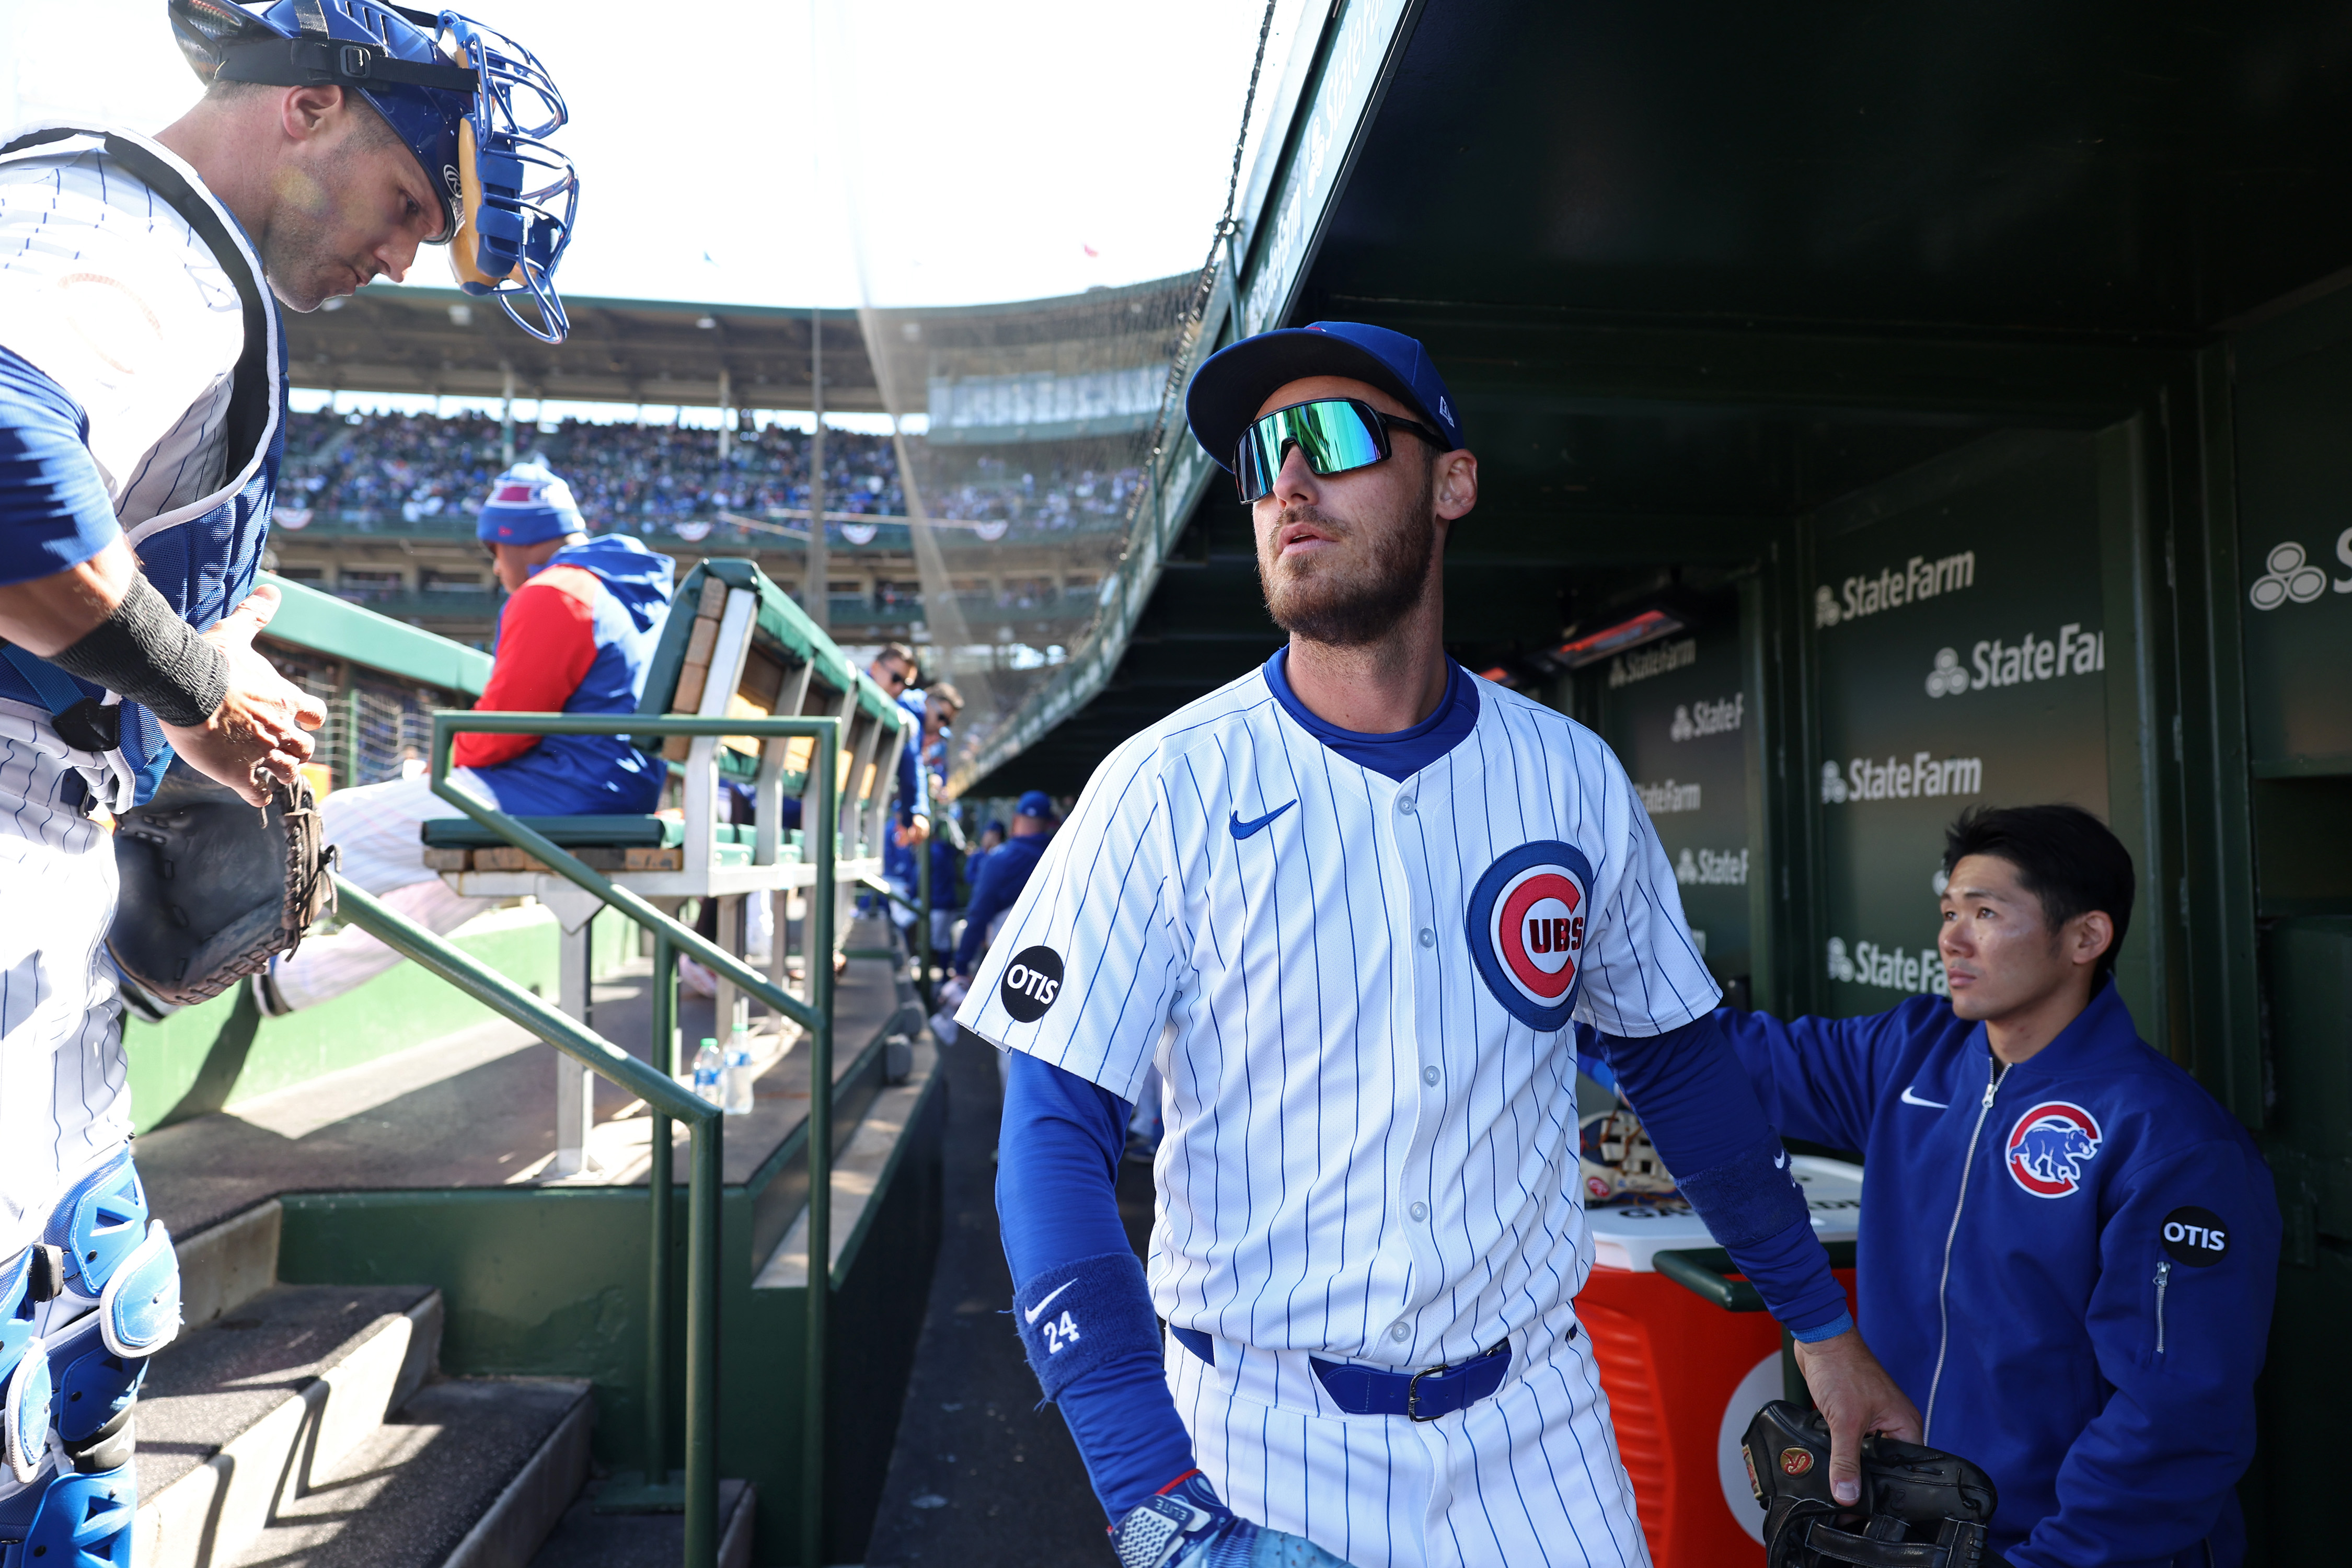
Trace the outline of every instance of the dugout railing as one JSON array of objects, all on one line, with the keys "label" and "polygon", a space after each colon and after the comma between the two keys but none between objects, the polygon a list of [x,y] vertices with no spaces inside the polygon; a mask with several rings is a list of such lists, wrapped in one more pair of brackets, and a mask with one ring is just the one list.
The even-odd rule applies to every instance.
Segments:
[{"label": "dugout railing", "polygon": [[[673,1120],[689,1127],[683,1487],[687,1568],[716,1568],[718,1548],[717,1339],[720,1259],[719,1227],[723,1138],[720,1109],[685,1089],[660,1065],[639,1060],[596,1032],[338,878],[341,916],[600,1076],[641,1098],[653,1119],[648,1186],[651,1303],[647,1327],[646,1489],[655,1494],[670,1487],[663,1359],[667,1330],[663,1304],[670,1298]],[[448,783],[452,745],[457,732],[605,735],[725,736],[810,742],[812,763],[805,774],[812,824],[835,821],[842,721],[833,717],[771,718],[629,714],[591,715],[440,710],[433,715],[431,776],[435,793],[484,828],[621,913],[655,937],[654,1052],[667,1053],[677,959],[689,954],[807,1032],[812,1089],[808,1116],[808,1244],[812,1260],[830,1258],[833,1020],[832,949],[837,843],[833,834],[810,833],[806,848],[814,876],[807,904],[808,997],[803,1000],[629,889],[616,885],[526,823],[480,804]],[[823,1534],[824,1377],[832,1271],[812,1268],[807,1300],[801,1560],[820,1563]]]}]

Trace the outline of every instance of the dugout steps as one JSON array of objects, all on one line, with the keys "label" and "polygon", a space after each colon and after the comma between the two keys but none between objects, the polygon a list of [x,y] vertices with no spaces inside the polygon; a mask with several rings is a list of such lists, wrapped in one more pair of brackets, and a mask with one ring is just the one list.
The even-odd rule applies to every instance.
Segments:
[{"label": "dugout steps", "polygon": [[[556,1181],[531,1173],[552,1148],[553,1052],[495,1022],[327,1074],[140,1137],[136,1145],[153,1208],[179,1237],[186,1330],[154,1360],[142,1405],[136,1568],[635,1568],[680,1560],[683,1515],[596,1514],[597,1477],[634,1486],[642,1422],[646,1141],[644,1108],[619,1092],[600,1100],[593,1152],[614,1156],[603,1169]],[[879,1492],[936,1248],[945,1085],[887,926],[871,921],[851,940],[883,957],[852,959],[837,986],[834,1253],[837,1285],[836,1437],[827,1443],[837,1561],[857,1560]],[[792,1560],[800,1315],[805,1293],[807,1054],[791,1027],[767,1034],[753,1114],[726,1121],[721,1345],[722,1565]],[[640,959],[594,986],[594,1026],[642,1052],[651,1009]],[[688,1050],[711,1029],[709,1001],[681,996]]]}]

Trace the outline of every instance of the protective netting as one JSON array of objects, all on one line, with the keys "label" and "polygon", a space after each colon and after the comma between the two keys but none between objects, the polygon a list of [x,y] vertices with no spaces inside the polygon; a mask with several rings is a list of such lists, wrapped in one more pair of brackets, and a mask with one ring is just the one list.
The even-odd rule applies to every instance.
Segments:
[{"label": "protective netting", "polygon": [[896,424],[898,468],[925,612],[917,637],[927,667],[943,673],[963,699],[946,769],[951,780],[987,737],[1086,636],[1099,609],[1103,586],[1125,550],[1148,469],[1164,391],[1195,288],[1191,275],[1014,305],[930,310],[864,306],[860,315],[877,384]]},{"label": "protective netting", "polygon": [[[1223,20],[1249,26],[1217,37],[1251,40],[1238,137],[1218,146],[1212,177],[1223,195],[1222,216],[1203,200],[1196,233],[1207,255],[1199,268],[1139,282],[1006,304],[928,309],[892,293],[911,288],[908,268],[878,267],[873,234],[906,233],[906,167],[866,160],[868,136],[852,138],[847,197],[866,345],[889,416],[925,613],[915,637],[926,667],[950,680],[963,700],[944,770],[953,795],[995,732],[1085,640],[1101,614],[1120,562],[1148,521],[1148,499],[1171,428],[1181,429],[1175,397],[1233,213],[1270,36],[1286,3],[1292,36],[1308,7],[1300,0],[1243,0]],[[1053,134],[1159,156],[1149,114],[1139,113],[1142,80],[1112,66],[1087,112],[1072,112]],[[850,80],[898,81],[906,75],[900,28],[865,36],[844,24],[833,40]],[[1086,153],[1057,147],[1066,167],[1087,167]],[[1072,206],[1104,199],[1102,191],[1069,191]],[[996,99],[982,97],[974,112],[1006,112]]]}]

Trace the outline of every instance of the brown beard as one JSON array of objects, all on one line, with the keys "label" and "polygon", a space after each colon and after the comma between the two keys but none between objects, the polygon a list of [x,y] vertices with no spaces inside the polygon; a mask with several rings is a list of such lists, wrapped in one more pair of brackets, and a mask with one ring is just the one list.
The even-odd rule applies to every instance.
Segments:
[{"label": "brown beard", "polygon": [[1420,601],[1427,586],[1437,539],[1433,509],[1424,497],[1386,525],[1344,523],[1312,506],[1284,510],[1272,537],[1293,522],[1310,522],[1330,531],[1340,543],[1360,542],[1368,552],[1357,562],[1335,563],[1326,558],[1285,566],[1262,549],[1257,564],[1269,616],[1283,630],[1309,642],[1341,647],[1362,647],[1380,640]]}]

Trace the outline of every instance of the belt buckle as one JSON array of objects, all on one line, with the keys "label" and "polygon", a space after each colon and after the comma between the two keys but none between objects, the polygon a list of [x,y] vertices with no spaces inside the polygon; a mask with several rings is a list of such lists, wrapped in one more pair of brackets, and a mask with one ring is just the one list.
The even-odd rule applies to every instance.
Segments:
[{"label": "belt buckle", "polygon": [[1416,1422],[1429,1422],[1441,1418],[1443,1413],[1424,1417],[1418,1411],[1418,1384],[1423,1378],[1444,1373],[1452,1369],[1447,1363],[1439,1363],[1412,1374],[1408,1384],[1407,1414],[1410,1420]]}]

